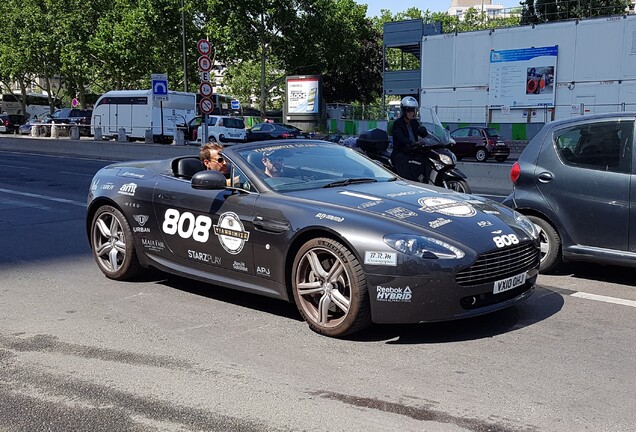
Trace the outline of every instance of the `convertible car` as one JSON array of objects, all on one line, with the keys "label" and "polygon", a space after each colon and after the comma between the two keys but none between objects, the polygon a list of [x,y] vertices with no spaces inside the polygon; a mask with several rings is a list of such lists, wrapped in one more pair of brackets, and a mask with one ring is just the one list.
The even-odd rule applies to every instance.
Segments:
[{"label": "convertible car", "polygon": [[89,191],[86,230],[99,269],[110,279],[128,280],[149,266],[171,273],[211,283],[211,288],[226,287],[294,302],[312,330],[325,335],[339,337],[360,331],[371,323],[416,323],[458,319],[492,312],[515,304],[532,294],[537,278],[541,247],[535,226],[524,216],[496,202],[478,196],[461,194],[432,186],[405,181],[349,148],[322,141],[288,139],[258,144],[243,144],[223,150],[223,156],[229,167],[228,174],[206,170],[197,157],[187,156],[165,160],[118,163],[103,168],[95,175]]}]

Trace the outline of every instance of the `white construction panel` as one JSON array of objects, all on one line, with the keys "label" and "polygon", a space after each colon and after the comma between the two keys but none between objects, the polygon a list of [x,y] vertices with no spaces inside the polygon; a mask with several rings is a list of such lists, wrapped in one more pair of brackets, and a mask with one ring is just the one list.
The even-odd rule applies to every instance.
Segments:
[{"label": "white construction panel", "polygon": [[581,20],[576,28],[576,50],[574,56],[576,81],[587,81],[592,80],[596,81],[615,80],[620,78],[622,67],[623,37],[625,20],[621,16],[607,19]]},{"label": "white construction panel", "polygon": [[481,31],[475,32],[458,33],[456,40],[455,54],[458,60],[455,64],[455,78],[454,82],[456,87],[472,86],[484,86],[488,85],[489,77],[489,58],[488,53],[492,44],[492,37],[488,32]]},{"label": "white construction panel", "polygon": [[424,36],[422,46],[422,67],[422,88],[433,88],[454,87],[454,68],[456,56],[455,53],[455,36],[451,34],[446,34],[434,38]]}]

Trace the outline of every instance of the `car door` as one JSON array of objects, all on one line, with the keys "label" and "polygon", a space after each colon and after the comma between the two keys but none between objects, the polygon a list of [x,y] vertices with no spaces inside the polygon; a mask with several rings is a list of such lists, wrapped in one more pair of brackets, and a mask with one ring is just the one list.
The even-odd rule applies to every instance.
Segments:
[{"label": "car door", "polygon": [[618,250],[627,250],[631,207],[630,196],[634,127],[634,118],[619,118],[611,120],[588,121],[554,130],[552,134],[548,134],[537,159],[535,170],[535,183],[564,229],[575,244]]},{"label": "car door", "polygon": [[153,194],[153,207],[166,248],[163,252],[164,257],[174,262],[207,272],[212,272],[234,278],[238,274],[255,274],[252,243],[250,237],[253,230],[253,208],[257,195],[227,190],[197,190],[192,188],[190,181],[167,177],[163,181],[159,182]]},{"label": "car door", "polygon": [[468,134],[470,130],[469,128],[462,128],[456,130],[452,132],[451,136],[455,139],[456,143],[452,148],[452,150],[456,156],[461,157],[470,156],[474,153],[471,149],[471,146],[468,140]]}]

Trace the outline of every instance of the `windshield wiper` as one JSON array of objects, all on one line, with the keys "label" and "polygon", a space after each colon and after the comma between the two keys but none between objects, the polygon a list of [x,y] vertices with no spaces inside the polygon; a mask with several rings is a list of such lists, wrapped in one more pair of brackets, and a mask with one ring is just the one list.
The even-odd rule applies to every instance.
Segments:
[{"label": "windshield wiper", "polygon": [[373,178],[349,178],[347,179],[343,179],[331,182],[323,186],[323,188],[329,188],[334,187],[345,186],[358,183],[368,183],[377,182],[377,179]]}]

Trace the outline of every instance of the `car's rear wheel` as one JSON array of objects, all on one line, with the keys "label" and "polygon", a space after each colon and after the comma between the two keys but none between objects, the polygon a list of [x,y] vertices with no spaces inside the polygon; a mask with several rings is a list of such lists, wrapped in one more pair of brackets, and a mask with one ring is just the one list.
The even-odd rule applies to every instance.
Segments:
[{"label": "car's rear wheel", "polygon": [[528,216],[532,223],[538,228],[541,247],[540,273],[548,273],[557,269],[562,264],[561,251],[561,241],[559,235],[552,225],[540,217],[532,216]]},{"label": "car's rear wheel", "polygon": [[497,162],[503,162],[507,160],[507,156],[496,156],[495,158]]},{"label": "car's rear wheel", "polygon": [[486,161],[488,155],[486,150],[482,148],[481,148],[476,151],[475,157],[477,161],[482,162]]},{"label": "car's rear wheel", "polygon": [[349,249],[338,241],[327,238],[316,238],[305,243],[298,252],[293,264],[292,281],[293,294],[299,311],[312,330],[328,336],[339,337],[359,331],[368,326],[371,321],[370,308],[365,276],[362,267],[357,259]]},{"label": "car's rear wheel", "polygon": [[111,206],[106,205],[99,208],[93,217],[91,225],[91,244],[94,257],[101,271],[109,278],[117,280],[127,280],[137,275],[141,269],[134,246],[132,231],[123,214],[117,209]]},{"label": "car's rear wheel", "polygon": [[454,179],[450,179],[452,180],[445,180],[445,187],[448,189],[458,192],[470,194],[471,193],[471,189],[469,185],[466,181],[462,180]]}]

